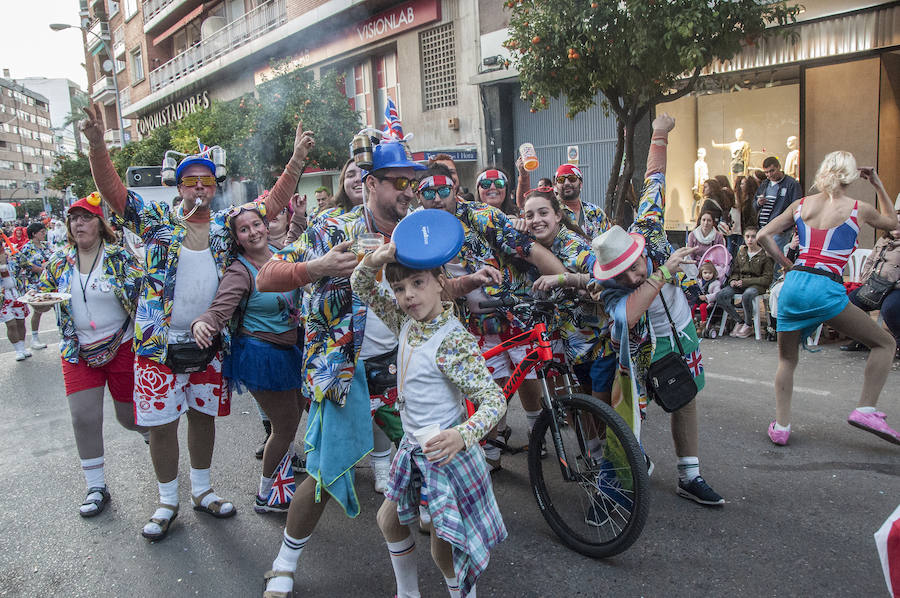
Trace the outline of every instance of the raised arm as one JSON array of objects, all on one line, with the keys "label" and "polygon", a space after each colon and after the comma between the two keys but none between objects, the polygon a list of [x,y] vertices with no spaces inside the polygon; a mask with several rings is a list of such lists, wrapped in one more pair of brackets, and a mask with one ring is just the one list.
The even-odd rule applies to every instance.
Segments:
[{"label": "raised arm", "polygon": [[789,269],[793,266],[793,262],[788,259],[777,244],[774,237],[793,225],[793,215],[795,210],[799,205],[799,201],[794,202],[780,214],[774,218],[758,232],[757,236],[758,242],[765,250],[770,257],[785,268]]},{"label": "raised arm", "polygon": [[94,181],[101,196],[115,213],[121,216],[124,212],[128,193],[112,163],[103,136],[105,130],[102,113],[102,107],[97,104],[93,104],[83,109],[87,116],[81,127],[82,131],[89,142],[89,161]]},{"label": "raised arm", "polygon": [[518,157],[516,161],[516,166],[518,175],[515,199],[517,207],[521,210],[524,209],[525,199],[525,195],[530,189],[530,172],[525,168],[521,157]]},{"label": "raised arm", "polygon": [[266,210],[268,214],[274,215],[279,213],[287,206],[297,189],[298,182],[301,176],[308,153],[315,145],[314,135],[312,131],[304,130],[302,121],[300,121],[296,129],[293,154],[271,191],[265,199]]},{"label": "raised arm", "polygon": [[877,198],[877,212],[875,209],[867,210],[862,214],[867,223],[877,229],[890,231],[897,228],[897,218],[893,204],[875,168],[859,168],[861,178],[868,180],[875,190]]}]

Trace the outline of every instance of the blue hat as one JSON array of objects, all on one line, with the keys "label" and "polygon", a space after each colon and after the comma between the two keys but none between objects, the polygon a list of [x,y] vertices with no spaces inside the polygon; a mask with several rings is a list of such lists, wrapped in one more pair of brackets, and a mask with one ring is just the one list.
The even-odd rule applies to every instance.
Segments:
[{"label": "blue hat", "polygon": [[192,155],[184,158],[177,167],[176,172],[176,182],[180,183],[183,171],[188,167],[192,165],[201,165],[207,167],[212,175],[215,175],[216,171],[216,166],[209,158],[201,155]]},{"label": "blue hat", "polygon": [[412,168],[415,170],[427,170],[425,166],[413,161],[408,157],[405,145],[398,142],[383,142],[373,147],[373,167],[368,171],[363,174],[363,178],[367,177],[371,173],[381,169],[394,168]]}]

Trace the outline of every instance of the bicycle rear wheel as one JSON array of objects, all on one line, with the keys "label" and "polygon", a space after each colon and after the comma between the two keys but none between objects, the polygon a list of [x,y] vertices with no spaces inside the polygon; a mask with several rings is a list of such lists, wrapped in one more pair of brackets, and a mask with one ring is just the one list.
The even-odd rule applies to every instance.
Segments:
[{"label": "bicycle rear wheel", "polygon": [[[553,437],[551,423],[553,412],[545,408],[531,433],[528,461],[531,485],[540,510],[547,523],[565,544],[577,552],[594,558],[611,556],[622,552],[632,545],[642,532],[649,510],[649,477],[641,448],[627,424],[611,407],[588,395],[571,394],[553,397],[562,447],[557,447]],[[541,459],[541,440],[545,440],[549,458]]]}]

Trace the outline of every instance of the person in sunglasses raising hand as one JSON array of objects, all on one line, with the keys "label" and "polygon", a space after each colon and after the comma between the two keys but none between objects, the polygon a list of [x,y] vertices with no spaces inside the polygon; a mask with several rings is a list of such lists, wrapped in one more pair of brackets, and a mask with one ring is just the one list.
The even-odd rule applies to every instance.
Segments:
[{"label": "person in sunglasses raising hand", "polygon": [[592,239],[610,229],[611,223],[603,210],[595,204],[583,201],[581,197],[583,182],[583,176],[581,171],[578,167],[571,164],[563,164],[558,167],[555,177],[555,193],[562,203],[564,209],[575,223]]},{"label": "person in sunglasses raising hand", "polygon": [[[210,486],[210,471],[215,435],[215,416],[230,413],[230,390],[222,374],[222,357],[231,339],[226,329],[210,347],[198,347],[191,334],[191,323],[210,307],[224,273],[233,258],[234,240],[226,227],[226,211],[211,213],[209,206],[217,191],[214,163],[205,155],[186,156],[175,170],[181,205],[175,212],[164,202],[147,202],[124,186],[113,165],[103,139],[105,129],[100,105],[93,105],[86,109],[87,118],[81,127],[90,144],[89,160],[96,187],[113,212],[145,243],[144,277],[135,317],[135,389],[134,396],[136,424],[150,428],[150,451],[159,487],[160,503],[141,533],[149,540],[163,540],[178,512],[178,423],[181,415],[187,411],[190,460],[191,502],[194,509],[220,519],[234,516],[235,505],[219,497]],[[295,190],[308,152],[314,146],[313,132],[303,130],[302,123],[297,128],[292,157],[272,191],[262,199],[268,214],[278,214],[287,204]]]}]

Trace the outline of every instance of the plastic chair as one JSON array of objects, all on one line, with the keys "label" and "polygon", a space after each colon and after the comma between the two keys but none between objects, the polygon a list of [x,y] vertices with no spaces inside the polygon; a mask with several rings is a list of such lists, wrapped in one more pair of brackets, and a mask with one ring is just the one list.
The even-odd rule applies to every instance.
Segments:
[{"label": "plastic chair", "polygon": [[[761,310],[764,305],[765,297],[764,295],[758,295],[756,298],[757,303],[755,307],[753,321],[754,319],[754,327],[755,339],[758,341],[762,339],[761,328]],[[719,332],[720,337],[724,336],[727,325],[728,317],[728,312],[723,309],[722,317]],[[743,294],[735,294],[734,299],[741,298]],[[712,313],[707,316],[711,317]]]},{"label": "plastic chair", "polygon": [[861,249],[857,248],[850,256],[847,265],[847,271],[849,278],[849,282],[854,283],[858,283],[862,282],[860,278],[863,266],[866,260],[872,252],[872,249]]}]

